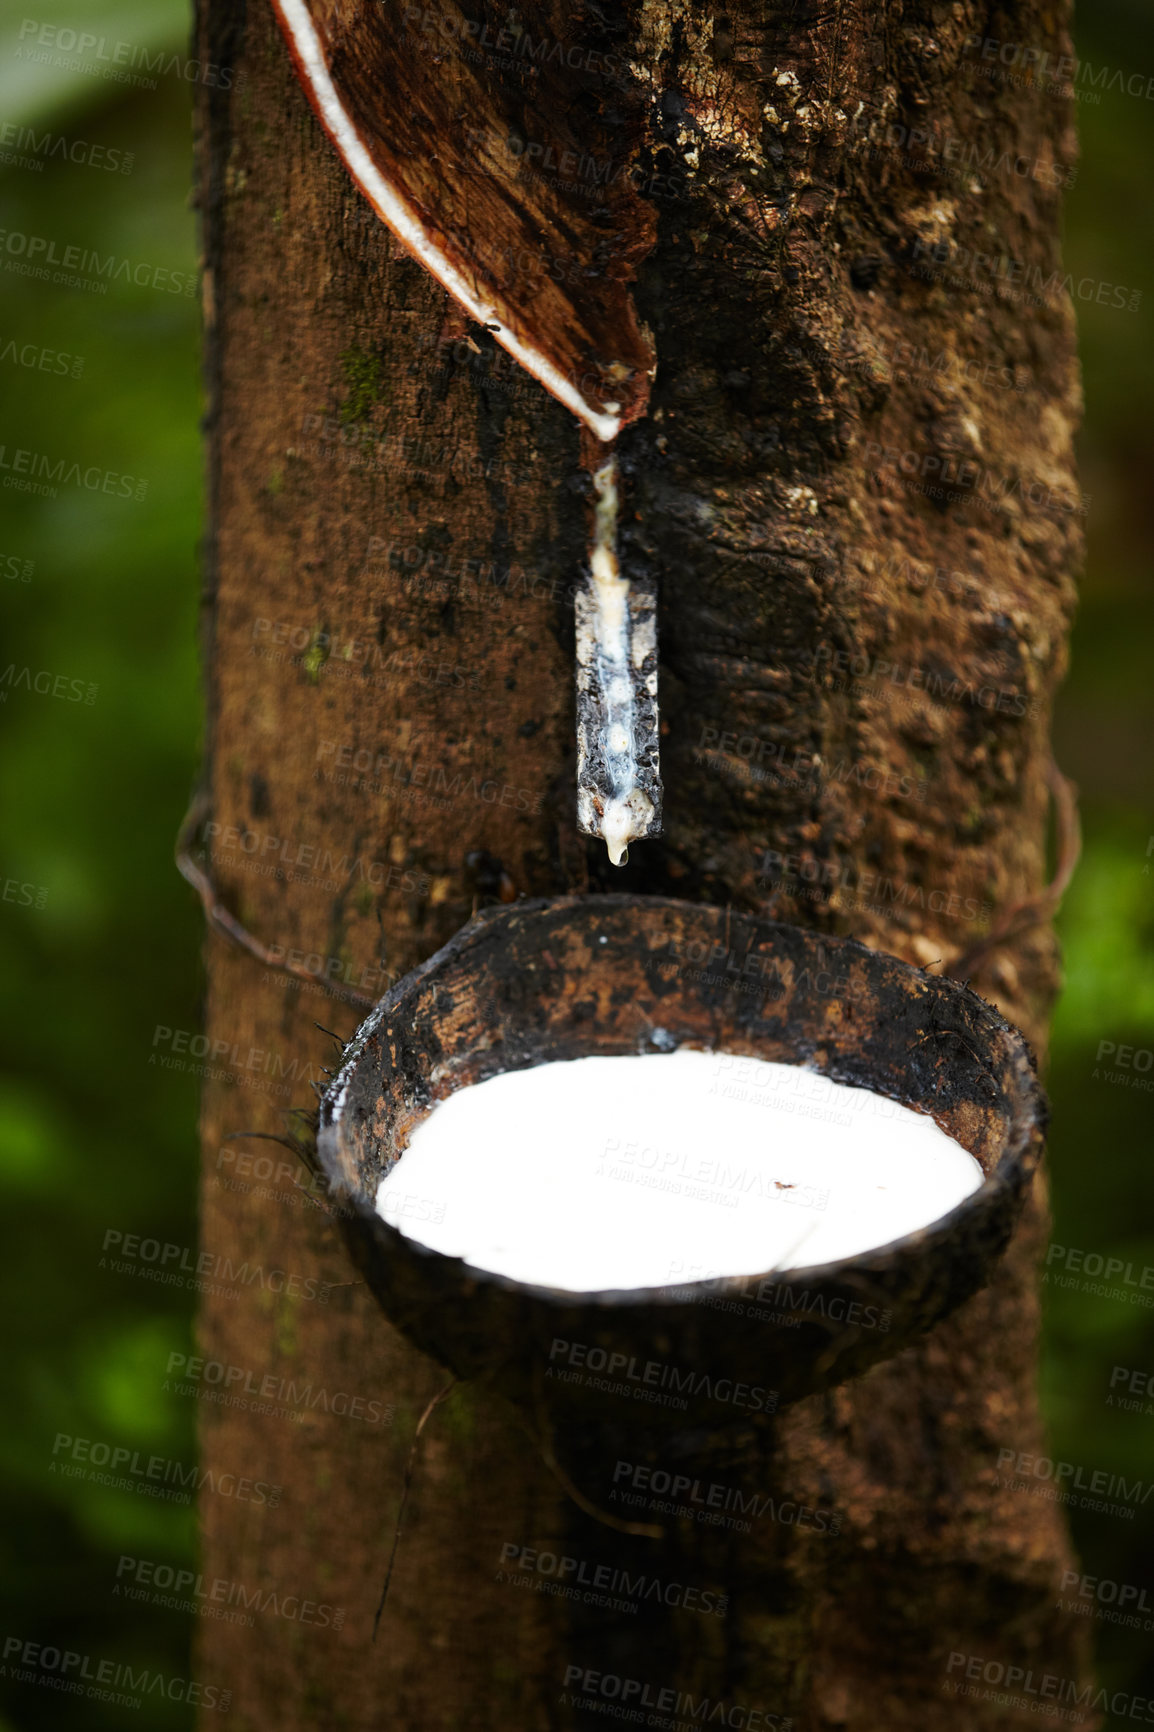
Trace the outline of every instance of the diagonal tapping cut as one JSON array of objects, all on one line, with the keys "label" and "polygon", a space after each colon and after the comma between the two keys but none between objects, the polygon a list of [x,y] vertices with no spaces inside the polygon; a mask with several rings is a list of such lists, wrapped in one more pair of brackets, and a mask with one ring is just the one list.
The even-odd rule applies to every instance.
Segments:
[{"label": "diagonal tapping cut", "polygon": [[[538,65],[523,86],[473,64],[467,45],[475,31],[456,0],[441,0],[440,19],[456,25],[433,58],[419,29],[362,0],[272,0],[305,93],[351,177],[384,223],[469,314],[603,442],[645,412],[653,366],[653,343],[638,321],[629,289],[638,264],[654,245],[656,217],[623,169],[642,131],[642,102],[631,81],[592,79],[566,67]],[[614,147],[624,148],[617,170],[590,201],[590,189],[535,171],[536,153],[494,149],[492,140],[545,137],[579,157],[611,161]],[[573,266],[563,273],[526,271],[522,260],[541,257],[545,240]],[[519,11],[539,35],[547,30],[546,9],[530,0]],[[573,20],[574,39],[586,25]]]},{"label": "diagonal tapping cut", "polygon": [[[661,833],[657,698],[656,605],[652,582],[621,576],[616,549],[619,478],[613,444],[621,430],[645,413],[656,364],[652,339],[637,317],[629,287],[656,238],[656,215],[629,177],[644,138],[645,97],[630,72],[591,83],[569,55],[561,67],[542,63],[523,86],[476,67],[466,48],[476,30],[455,0],[442,0],[442,18],[458,22],[434,59],[419,34],[359,0],[271,0],[305,92],[348,172],[381,220],[466,312],[578,419],[596,494],[588,584],[577,599],[578,830],[605,839],[613,864],[625,864],[629,841]],[[554,137],[575,160],[617,162],[590,205],[588,189],[533,171],[534,153],[480,149],[477,140]],[[539,256],[547,242],[580,265],[562,280],[525,272],[517,261]],[[567,28],[577,45],[589,28],[619,35],[628,25],[624,14],[593,21],[575,14]],[[544,30],[549,8],[530,0],[518,10],[528,30]],[[452,77],[440,62],[455,57]]]}]

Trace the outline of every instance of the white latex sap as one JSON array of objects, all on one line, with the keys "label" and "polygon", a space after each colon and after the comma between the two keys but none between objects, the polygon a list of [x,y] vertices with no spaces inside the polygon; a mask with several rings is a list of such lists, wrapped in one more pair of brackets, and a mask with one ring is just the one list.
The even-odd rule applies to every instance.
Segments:
[{"label": "white latex sap", "polygon": [[406,1234],[478,1267],[531,1283],[578,1291],[660,1286],[724,1275],[752,1275],[834,1261],[886,1244],[941,1218],[982,1184],[978,1162],[929,1118],[866,1090],[842,1086],[804,1068],[685,1048],[668,1054],[585,1058],[508,1072],[448,1096],[420,1125],[378,1191],[377,1212]]},{"label": "white latex sap", "polygon": [[611,453],[593,475],[597,501],[591,561],[592,609],[577,609],[578,660],[595,670],[605,769],[612,792],[599,819],[584,784],[583,765],[579,764],[579,818],[605,840],[611,862],[617,867],[627,862],[629,841],[645,834],[653,815],[652,802],[637,782],[638,742],[632,679],[634,659],[640,665],[649,646],[634,630],[629,608],[630,582],[621,574],[617,551],[619,499],[616,461]]}]

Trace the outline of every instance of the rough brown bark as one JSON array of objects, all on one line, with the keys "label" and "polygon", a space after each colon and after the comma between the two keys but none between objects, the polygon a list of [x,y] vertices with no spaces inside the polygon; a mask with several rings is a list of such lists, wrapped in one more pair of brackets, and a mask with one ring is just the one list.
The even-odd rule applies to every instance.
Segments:
[{"label": "rough brown bark", "polygon": [[[649,414],[620,441],[628,488],[627,561],[659,582],[666,833],[616,874],[574,828],[572,594],[584,550],[585,508],[576,423],[483,338],[470,350],[445,298],[361,205],[310,114],[264,4],[200,0],[201,57],[234,70],[230,86],[206,92],[200,121],[211,427],[208,660],[213,869],[224,898],[251,930],[379,983],[430,955],[485,897],[613,888],[705,899],[844,931],[924,966],[946,965],[1045,879],[1046,746],[1080,539],[1070,440],[1078,406],[1070,302],[1057,288],[1059,184],[1072,161],[1068,111],[1051,93],[982,79],[967,38],[1014,38],[1058,49],[1054,7],[1031,0],[1006,20],[984,5],[780,8],[745,0],[723,15],[646,0],[634,17],[638,53],[663,93],[654,162],[671,180],[634,296],[660,357]],[[493,1580],[506,1542],[597,1557],[597,1526],[574,1511],[505,1409],[463,1387],[429,1421],[381,1641],[368,1641],[414,1423],[445,1376],[394,1335],[360,1285],[336,1285],[327,1304],[251,1286],[205,1294],[203,1352],[247,1376],[248,1406],[203,1405],[204,1466],[283,1486],[276,1509],[223,1495],[204,1497],[204,1573],[346,1609],[340,1632],[284,1617],[204,1626],[202,1671],[232,1686],[236,1727],[547,1727],[583,1723],[559,1705],[566,1665],[583,1663],[767,1707],[816,1732],[1028,1725],[1036,1715],[945,1692],[952,1651],[1079,1678],[1083,1634],[1053,1608],[1068,1543],[1054,1506],[998,1486],[997,1451],[1041,1448],[1034,1382],[1041,1195],[994,1284],[919,1347],[786,1417],[774,1476],[804,1502],[841,1512],[838,1539],[790,1542],[787,1594],[754,1592],[774,1541],[718,1545],[718,1567],[754,1585],[725,1620],[686,1619],[690,1669],[598,1615]],[[345,1284],[353,1279],[332,1227],[285,1182],[237,1169],[275,1145],[224,1142],[230,1133],[281,1130],[286,1070],[296,1105],[334,1050],[313,1024],[351,1033],[354,1011],[287,982],[212,938],[207,1026],[230,1074],[205,1092],[204,1246],[216,1256]],[[974,984],[1040,1045],[1057,975],[1052,935],[1038,928],[986,962]],[[273,1407],[299,1408],[302,1385],[391,1405],[391,1426],[308,1407],[300,1424],[257,1408],[266,1375]]]}]

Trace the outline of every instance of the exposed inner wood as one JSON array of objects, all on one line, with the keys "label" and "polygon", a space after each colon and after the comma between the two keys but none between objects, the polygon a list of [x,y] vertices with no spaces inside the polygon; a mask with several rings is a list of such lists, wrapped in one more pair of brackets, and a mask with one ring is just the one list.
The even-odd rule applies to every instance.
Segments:
[{"label": "exposed inner wood", "polygon": [[273,0],[310,99],[362,191],[405,245],[503,346],[605,441],[643,411],[655,356],[635,316],[628,286],[654,235],[653,209],[633,190],[646,179],[638,148],[642,133],[643,93],[628,71],[628,17],[558,6],[525,8],[516,16],[502,4],[381,5],[378,0]]}]

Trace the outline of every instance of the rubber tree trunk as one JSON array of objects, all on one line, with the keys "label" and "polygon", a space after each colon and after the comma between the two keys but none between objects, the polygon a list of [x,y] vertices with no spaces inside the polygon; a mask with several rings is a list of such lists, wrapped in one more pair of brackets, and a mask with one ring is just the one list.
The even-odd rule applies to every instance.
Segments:
[{"label": "rubber tree trunk", "polygon": [[[851,933],[924,967],[951,968],[1000,916],[1045,884],[1049,710],[1063,664],[1082,520],[1070,447],[1078,406],[1072,310],[1058,258],[1060,190],[1073,170],[1070,113],[1053,88],[992,77],[982,44],[1009,34],[981,4],[819,8],[736,0],[726,14],[649,0],[631,18],[635,60],[660,91],[655,242],[634,292],[660,358],[648,416],[622,435],[627,565],[658,580],[665,831],[616,872],[574,826],[574,591],[585,552],[587,486],[575,420],[454,310],[359,199],[314,120],[262,0],[199,0],[200,58],[230,72],[203,92],[199,131],[210,437],[206,612],[210,817],[204,840],[223,902],[262,940],[371,991],[422,961],[488,899],[609,888],[677,894]],[[233,1690],[236,1727],[470,1729],[604,1724],[571,1704],[574,1666],[695,1690],[823,1732],[1034,1725],[1029,1708],[955,1694],[959,1654],[1081,1680],[1083,1634],[1055,1608],[1068,1546],[1059,1508],[1005,1484],[1000,1453],[1043,1451],[1034,1387],[1044,1197],[1036,1197],[996,1283],[916,1349],[784,1417],[773,1475],[803,1508],[837,1512],[837,1536],[783,1511],[714,1553],[735,1584],[726,1618],[681,1614],[684,1664],[638,1639],[645,1626],[500,1579],[511,1546],[598,1562],[607,1530],[575,1509],[513,1416],[478,1392],[458,1387],[428,1421],[380,1641],[369,1640],[414,1427],[446,1376],[393,1333],[350,1272],[334,1230],[275,1144],[225,1138],[281,1129],[337,1049],[317,1024],[347,1037],[358,1013],[210,938],[207,1031],[221,1060],[205,1094],[204,1248],[265,1275],[205,1284],[200,1339],[220,1389],[202,1385],[204,1467],[283,1488],[278,1502],[205,1494],[203,1573],[279,1597],[250,1624],[204,1621],[200,1670]],[[1052,932],[1038,925],[983,960],[973,982],[1040,1046],[1058,975]],[[1029,0],[1014,9],[1014,35],[1062,53],[1067,9]]]}]

